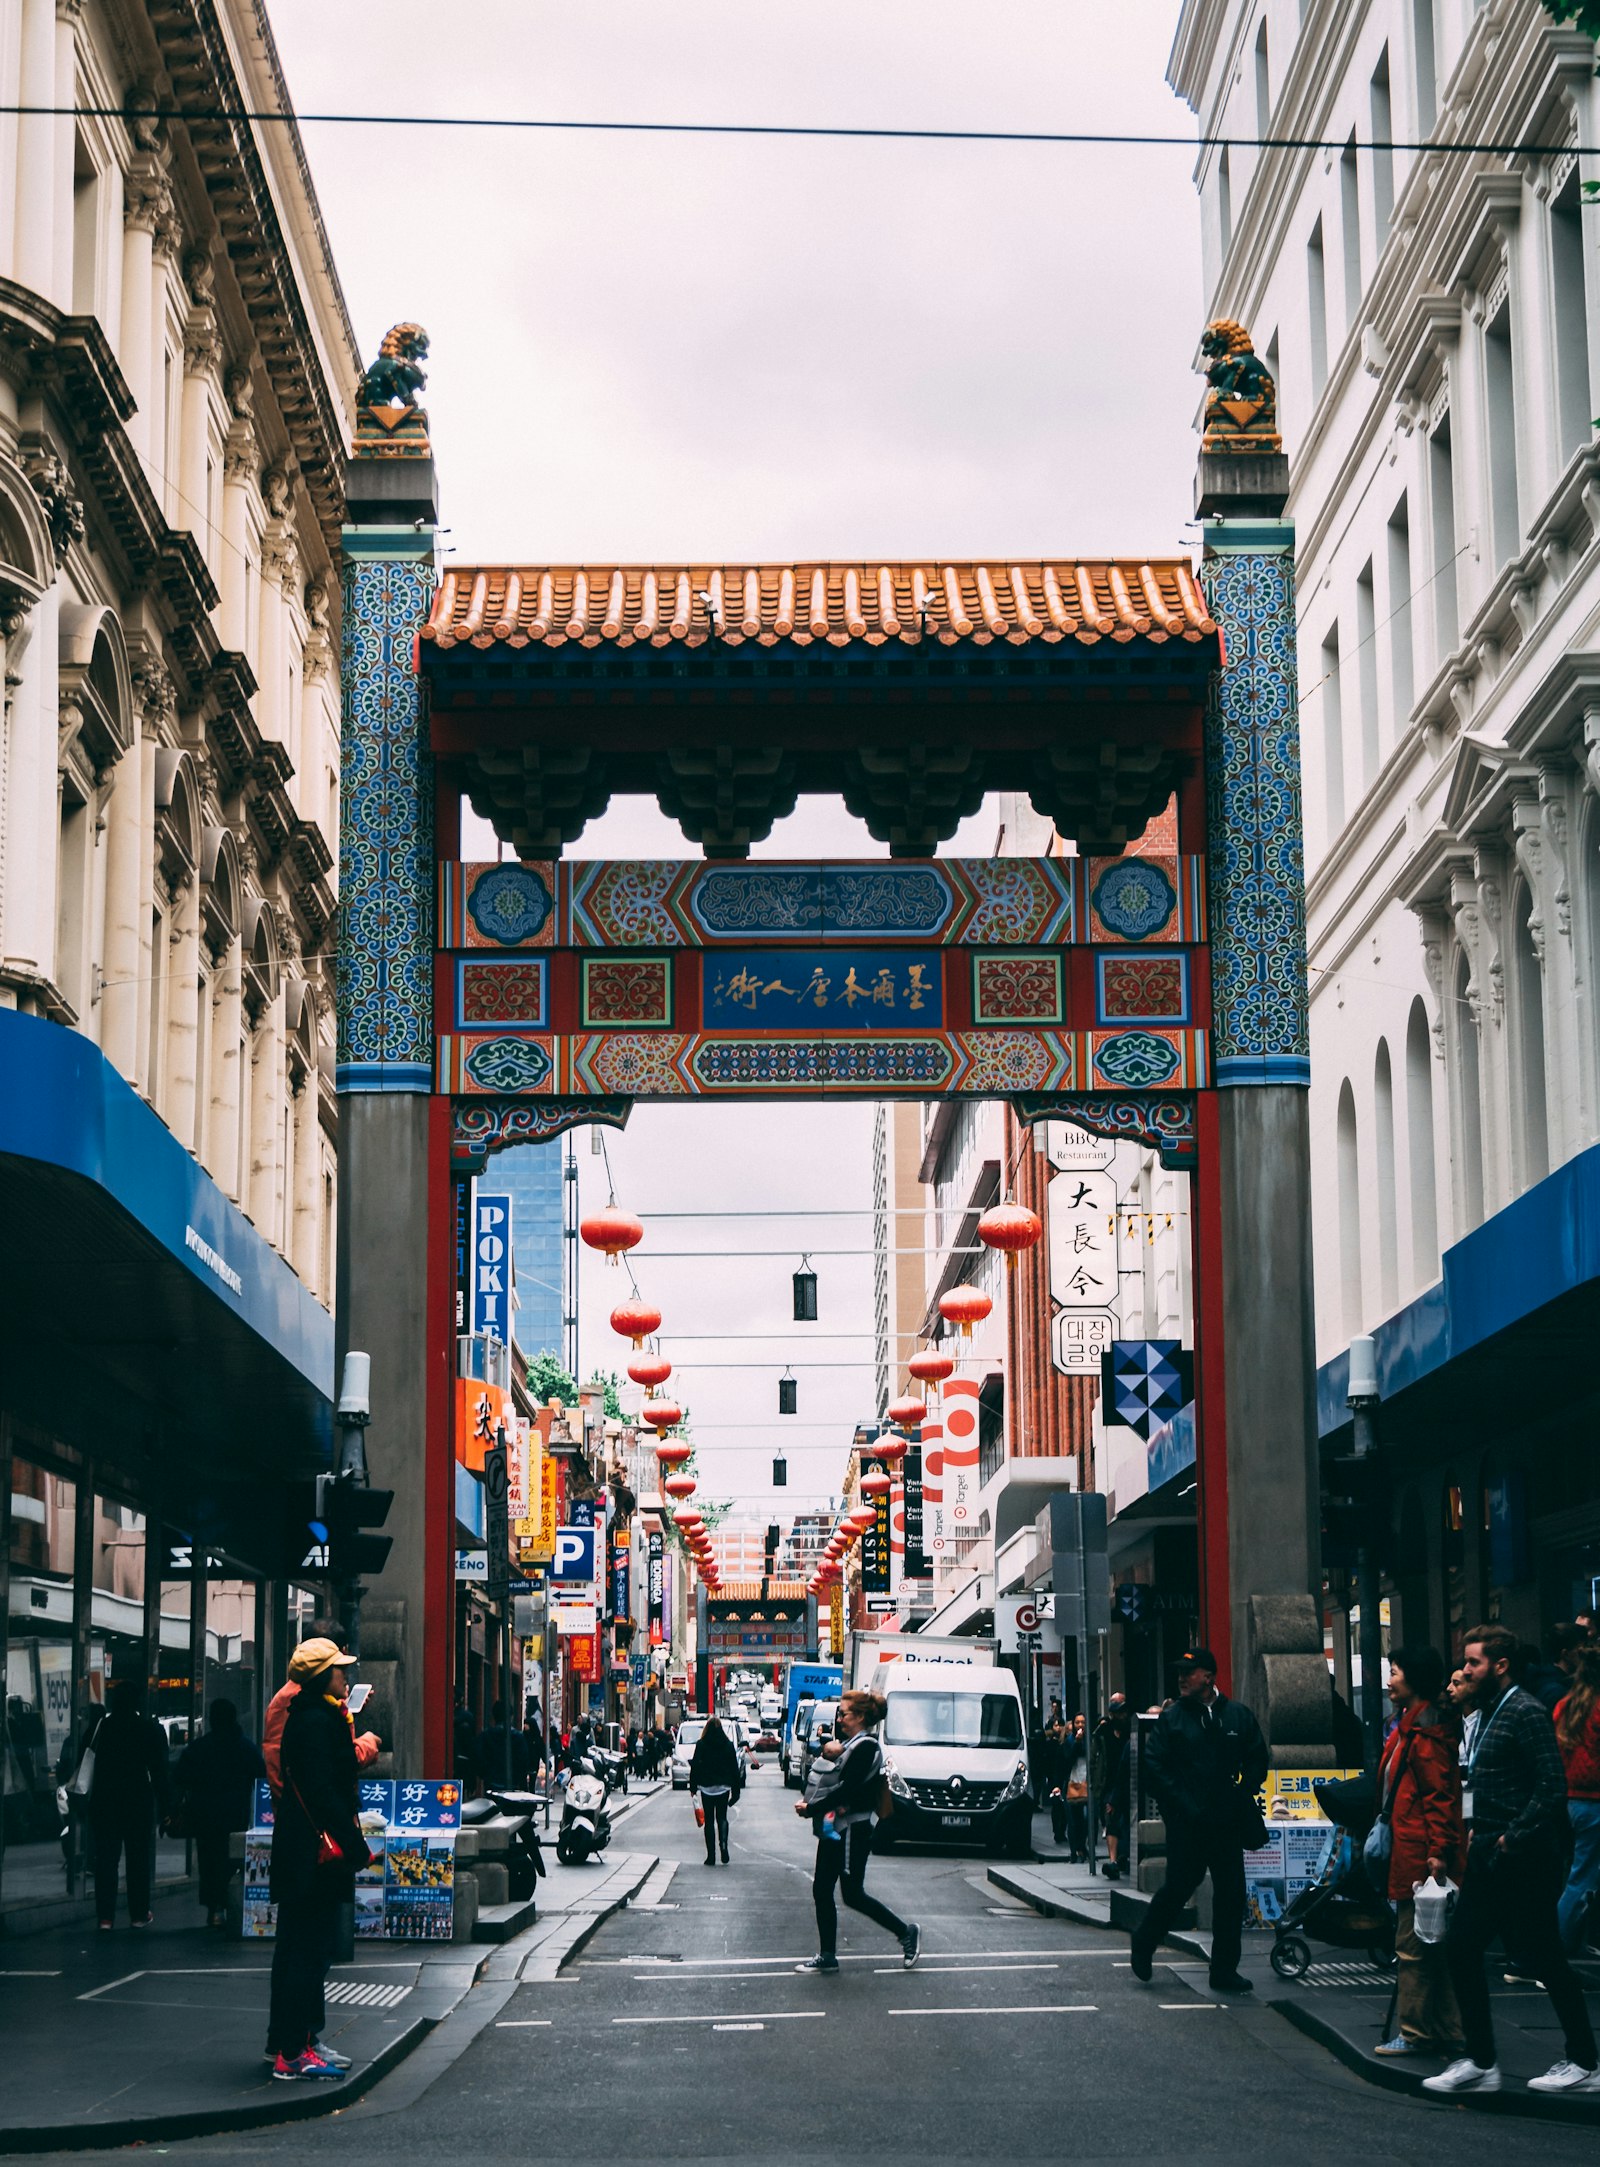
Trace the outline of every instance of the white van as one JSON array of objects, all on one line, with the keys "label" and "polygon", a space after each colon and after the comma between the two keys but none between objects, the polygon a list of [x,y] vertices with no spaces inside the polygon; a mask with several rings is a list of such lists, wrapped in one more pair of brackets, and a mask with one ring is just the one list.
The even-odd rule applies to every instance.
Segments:
[{"label": "white van", "polygon": [[880,1664],[871,1688],[886,1699],[888,1711],[880,1736],[894,1812],[879,1828],[879,1843],[900,1840],[976,1842],[1023,1857],[1031,1854],[1032,1811],[1021,1699],[1015,1677],[1008,1669],[957,1663]]}]

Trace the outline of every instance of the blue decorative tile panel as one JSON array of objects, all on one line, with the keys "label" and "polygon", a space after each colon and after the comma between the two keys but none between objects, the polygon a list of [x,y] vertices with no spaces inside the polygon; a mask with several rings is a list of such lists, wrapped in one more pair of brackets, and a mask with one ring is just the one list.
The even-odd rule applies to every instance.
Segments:
[{"label": "blue decorative tile panel", "polygon": [[341,938],[338,983],[338,1088],[429,1092],[433,1073],[433,762],[426,746],[420,687],[413,665],[415,637],[429,610],[434,583],[430,536],[418,558],[364,556],[359,529],[345,537],[343,620],[340,881]]},{"label": "blue decorative tile panel", "polygon": [[[1226,667],[1215,677],[1205,724],[1214,1072],[1218,1086],[1310,1082],[1292,526],[1286,524],[1254,533],[1250,549],[1227,548],[1227,529],[1209,530],[1201,581],[1225,642]],[[1279,549],[1262,547],[1269,533],[1283,537]]]}]

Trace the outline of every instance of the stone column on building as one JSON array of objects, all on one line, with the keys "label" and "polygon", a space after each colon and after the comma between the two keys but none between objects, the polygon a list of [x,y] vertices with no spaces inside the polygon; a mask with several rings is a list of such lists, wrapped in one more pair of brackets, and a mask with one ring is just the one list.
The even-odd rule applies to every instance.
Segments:
[{"label": "stone column on building", "polygon": [[446,1765],[452,1599],[450,1539],[454,1474],[445,1361],[429,1299],[430,1250],[451,1240],[448,1160],[440,1177],[437,1119],[433,1113],[434,779],[413,645],[433,599],[437,503],[425,417],[418,411],[390,431],[362,419],[347,476],[347,524],[343,533],[342,689],[337,1090],[340,1098],[340,1210],[338,1216],[338,1347],[370,1354],[372,1419],[366,1442],[372,1480],[397,1495],[386,1527],[394,1546],[365,1610],[363,1656],[371,1659],[392,1719],[394,1766],[409,1773]]},{"label": "stone column on building", "polygon": [[[1199,1332],[1201,1572],[1208,1631],[1222,1623],[1216,1588],[1224,1534],[1232,1689],[1255,1707],[1276,1750],[1310,1751],[1326,1744],[1332,1724],[1320,1620],[1320,1525],[1310,1198],[1309,1041],[1294,578],[1294,525],[1284,517],[1289,470],[1276,430],[1275,387],[1257,362],[1252,387],[1265,403],[1241,423],[1210,393],[1197,496],[1203,539],[1202,583],[1224,642],[1224,664],[1214,681],[1205,733],[1215,1144],[1196,1196],[1205,1309],[1215,1323],[1220,1272],[1222,1378]],[[1215,1452],[1219,1415],[1226,1449]]]},{"label": "stone column on building", "polygon": [[287,474],[274,466],[261,475],[261,490],[268,521],[262,537],[260,570],[259,627],[255,672],[259,687],[256,703],[257,721],[264,737],[288,746],[287,645],[284,592],[285,579],[297,578],[298,554],[289,520],[290,490]]},{"label": "stone column on building", "polygon": [[[320,1128],[319,1109],[320,1081],[315,1055],[315,1031],[310,1032],[311,1058],[293,1099],[293,1176],[292,1221],[287,1245],[293,1266],[304,1283],[325,1300],[329,1291],[318,1285],[318,1248],[319,1144]],[[314,998],[308,986],[303,997],[309,1004]]]},{"label": "stone column on building", "polygon": [[217,632],[225,650],[244,654],[249,648],[249,584],[251,577],[251,524],[259,465],[258,447],[252,418],[253,386],[247,369],[234,369],[227,378],[226,391],[232,417],[223,453],[222,529],[218,584],[220,595]]},{"label": "stone column on building", "polygon": [[101,994],[101,1047],[108,1060],[127,1081],[135,1082],[137,1070],[142,842],[142,728],[135,713],[130,741],[113,771],[107,811],[105,898],[104,975]]},{"label": "stone column on building", "polygon": [[214,1015],[212,1037],[213,1094],[210,1133],[210,1166],[219,1187],[235,1202],[242,1202],[240,1159],[240,1100],[244,1048],[243,962],[241,937],[235,932],[221,958],[214,979]]},{"label": "stone column on building", "polygon": [[150,655],[136,665],[134,673],[135,700],[140,713],[139,883],[137,908],[136,1005],[133,1083],[153,1099],[160,1083],[159,1072],[153,1067],[150,1023],[155,991],[155,971],[163,966],[153,953],[155,862],[155,808],[157,757],[177,708],[171,678],[161,661]]},{"label": "stone column on building", "polygon": [[152,383],[150,371],[155,289],[155,236],[172,216],[172,192],[162,153],[148,147],[135,152],[124,176],[124,230],[121,309],[117,358],[137,408],[126,424],[130,441],[141,456],[148,458],[152,442],[150,416],[153,399],[159,395],[159,385]]},{"label": "stone column on building", "polygon": [[19,676],[11,689],[5,801],[4,898],[0,911],[6,968],[26,978],[51,979],[54,973],[55,903],[59,819],[57,809],[60,585],[52,583],[33,606]]},{"label": "stone column on building", "polygon": [[161,1110],[169,1128],[184,1148],[193,1152],[196,1136],[199,1028],[200,886],[197,872],[190,872],[173,897],[172,922],[168,930],[166,967],[168,971],[164,1056],[166,1080]]},{"label": "stone column on building", "polygon": [[51,112],[57,101],[57,24],[55,0],[22,0],[17,48],[19,56],[18,103],[30,110],[17,116],[15,187],[12,199],[13,235],[13,276],[17,283],[53,302],[61,301],[55,287],[55,236],[57,169],[54,141],[58,125]]},{"label": "stone column on building", "polygon": [[250,1111],[249,1212],[259,1232],[270,1241],[277,1242],[281,1231],[277,1207],[279,1176],[279,1123],[284,1070],[283,1043],[284,990],[281,982],[257,1020],[250,1047]]},{"label": "stone column on building", "polygon": [[209,249],[192,250],[184,267],[193,303],[185,328],[178,478],[179,500],[175,525],[194,533],[209,564],[216,565],[215,537],[211,534],[207,466],[210,431],[211,383],[223,355],[212,299],[215,271]]},{"label": "stone column on building", "polygon": [[158,222],[152,238],[152,266],[154,281],[150,322],[151,349],[149,366],[150,414],[146,458],[150,479],[164,515],[174,526],[185,524],[178,504],[181,448],[181,420],[179,442],[172,441],[174,426],[168,395],[169,328],[176,263],[182,252],[184,235],[170,191],[165,212]]},{"label": "stone column on building", "polygon": [[73,305],[75,149],[76,57],[77,25],[83,13],[85,0],[55,0],[55,68],[52,202],[53,262],[50,296],[57,306],[70,311]]}]

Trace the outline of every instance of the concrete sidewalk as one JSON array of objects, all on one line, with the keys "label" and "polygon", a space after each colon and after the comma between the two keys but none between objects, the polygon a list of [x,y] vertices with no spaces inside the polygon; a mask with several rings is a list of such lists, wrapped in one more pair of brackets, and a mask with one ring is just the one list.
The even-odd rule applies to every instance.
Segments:
[{"label": "concrete sidewalk", "polygon": [[[551,1845],[534,1923],[505,1944],[365,1942],[329,1975],[326,2039],[354,2063],[346,2079],[308,2087],[275,2082],[263,2055],[272,1953],[270,1942],[232,1940],[200,1927],[188,1902],[159,1902],[152,1928],[101,1934],[92,1923],[0,1941],[0,2036],[5,2042],[6,2082],[0,2090],[0,2153],[76,2149],[191,2137],[305,2119],[350,2105],[428,2041],[417,2070],[419,2092],[469,2043],[477,2028],[466,2005],[479,1980],[501,2000],[521,1981],[552,1977],[610,1915],[644,1889],[658,1863],[652,1853],[615,1850],[585,1868],[561,1867]],[[628,1810],[648,1802],[648,1794],[614,1804]]]}]

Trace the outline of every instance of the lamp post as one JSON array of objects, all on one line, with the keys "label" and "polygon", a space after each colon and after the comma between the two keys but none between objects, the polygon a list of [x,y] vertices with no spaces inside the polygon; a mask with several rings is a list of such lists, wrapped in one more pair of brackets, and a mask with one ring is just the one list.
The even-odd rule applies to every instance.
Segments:
[{"label": "lamp post", "polygon": [[1383,1745],[1383,1692],[1379,1568],[1374,1512],[1377,1501],[1377,1457],[1376,1412],[1380,1399],[1374,1338],[1359,1334],[1350,1344],[1347,1399],[1353,1422],[1353,1442],[1362,1510],[1362,1540],[1358,1548],[1357,1581],[1361,1675],[1360,1711],[1368,1764],[1377,1767]]}]

